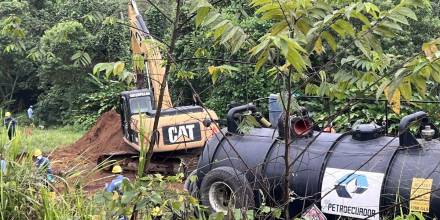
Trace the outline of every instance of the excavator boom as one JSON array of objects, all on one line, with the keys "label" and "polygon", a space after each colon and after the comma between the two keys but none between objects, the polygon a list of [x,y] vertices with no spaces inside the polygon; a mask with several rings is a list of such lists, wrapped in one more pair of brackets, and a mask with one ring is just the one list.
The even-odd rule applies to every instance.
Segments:
[{"label": "excavator boom", "polygon": [[161,85],[165,85],[163,62],[159,48],[145,39],[152,39],[148,29],[138,10],[134,0],[129,0],[128,8],[130,22],[131,42],[131,49],[133,54],[143,55],[151,88],[145,88],[121,92],[119,109],[121,120],[121,128],[124,135],[123,141],[128,144],[130,149],[104,154],[98,158],[98,165],[110,160],[127,168],[137,169],[136,165],[142,146],[150,147],[149,145],[154,123],[156,119],[156,108],[158,104],[162,104],[160,115],[156,145],[152,149],[154,153],[147,170],[153,172],[174,173],[195,167],[199,156],[207,140],[218,131],[216,123],[218,119],[214,111],[195,105],[173,107],[170,97],[168,87],[166,87],[162,103],[158,103]]},{"label": "excavator boom", "polygon": [[156,106],[158,106],[159,94],[162,83],[166,85],[162,105],[162,109],[168,109],[173,107],[167,84],[163,77],[165,72],[164,61],[161,56],[159,47],[145,41],[147,39],[153,39],[141,15],[138,10],[135,0],[130,0],[128,7],[128,14],[130,22],[131,47],[132,53],[143,56],[145,61],[147,74],[149,78],[149,84],[151,85],[154,96],[154,101]]}]

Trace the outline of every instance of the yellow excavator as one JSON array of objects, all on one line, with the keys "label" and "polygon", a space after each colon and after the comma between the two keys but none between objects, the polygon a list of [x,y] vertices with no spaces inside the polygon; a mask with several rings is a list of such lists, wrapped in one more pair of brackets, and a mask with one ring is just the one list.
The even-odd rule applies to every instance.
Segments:
[{"label": "yellow excavator", "polygon": [[[133,163],[138,156],[141,149],[141,142],[143,141],[147,147],[152,130],[158,104],[160,87],[164,83],[163,76],[165,71],[160,50],[157,46],[150,44],[144,40],[152,38],[146,25],[142,17],[139,12],[135,0],[130,0],[128,6],[128,14],[130,21],[131,47],[132,53],[144,57],[147,77],[147,88],[122,92],[120,96],[119,112],[121,116],[121,123],[123,135],[123,140],[133,149],[127,149],[127,152],[113,152],[110,154],[101,155],[98,160],[98,163],[110,159],[118,161],[122,165],[126,165],[126,169],[134,168]],[[158,140],[153,150],[153,156],[148,171],[170,174],[182,171],[182,165],[189,168],[197,163],[198,157],[207,140],[218,130],[215,124],[218,119],[216,113],[211,110],[207,110],[197,105],[173,107],[168,87],[166,86],[162,104],[158,129],[159,131]],[[144,130],[144,140],[140,140],[139,131]]]}]

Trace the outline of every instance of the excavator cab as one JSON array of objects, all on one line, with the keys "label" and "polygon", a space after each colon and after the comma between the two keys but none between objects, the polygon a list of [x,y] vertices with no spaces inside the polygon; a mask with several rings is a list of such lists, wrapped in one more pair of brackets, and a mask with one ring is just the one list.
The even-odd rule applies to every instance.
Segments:
[{"label": "excavator cab", "polygon": [[[181,106],[165,109],[160,112],[160,120],[158,126],[158,140],[153,150],[154,154],[148,170],[153,172],[168,173],[174,174],[181,171],[195,167],[197,163],[199,155],[203,149],[205,143],[217,130],[215,123],[218,119],[216,114],[211,110],[205,109],[200,106],[194,105],[189,106]],[[153,92],[148,89],[125,91],[120,94],[119,112],[121,119],[121,126],[123,133],[123,141],[133,148],[127,151],[120,151],[102,155],[98,160],[98,164],[107,160],[115,160],[127,167],[137,167],[128,165],[136,160],[138,153],[133,153],[133,151],[141,152],[141,142],[139,133],[142,129],[146,133],[145,140],[147,145],[150,136],[156,113],[156,107]]]},{"label": "excavator cab", "polygon": [[[159,133],[158,136],[158,146],[154,148],[154,152],[162,152],[184,150],[192,148],[202,148],[206,140],[214,134],[217,129],[214,123],[218,120],[217,115],[211,110],[204,109],[200,106],[194,105],[189,106],[180,106],[161,110],[160,120],[158,126]],[[143,130],[148,138],[152,129],[156,112],[154,96],[151,90],[147,89],[142,89],[138,90],[125,91],[121,93],[119,110],[121,118],[121,126],[125,141],[135,149],[139,151],[140,147],[139,132]]]},{"label": "excavator cab", "polygon": [[151,91],[147,89],[136,90],[126,91],[122,92],[120,96],[120,104],[119,109],[120,107],[121,124],[124,137],[131,142],[137,142],[137,132],[135,132],[131,126],[131,116],[138,114],[145,114],[149,115],[154,114],[155,108],[154,103],[153,96]]}]

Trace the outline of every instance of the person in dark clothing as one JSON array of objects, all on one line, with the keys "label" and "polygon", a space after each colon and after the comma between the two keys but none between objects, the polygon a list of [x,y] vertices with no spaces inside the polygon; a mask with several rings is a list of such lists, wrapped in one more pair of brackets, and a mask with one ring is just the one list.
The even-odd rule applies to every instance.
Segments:
[{"label": "person in dark clothing", "polygon": [[35,165],[37,168],[40,174],[45,176],[46,177],[44,182],[46,186],[49,186],[49,184],[54,182],[54,177],[52,172],[50,160],[47,157],[43,156],[42,151],[39,149],[35,149],[33,153],[33,157],[35,160]]},{"label": "person in dark clothing", "polygon": [[15,128],[17,123],[15,119],[13,118],[11,113],[10,112],[6,112],[5,115],[4,124],[7,129],[8,133],[8,136],[9,140],[13,140],[12,139],[15,135]]}]

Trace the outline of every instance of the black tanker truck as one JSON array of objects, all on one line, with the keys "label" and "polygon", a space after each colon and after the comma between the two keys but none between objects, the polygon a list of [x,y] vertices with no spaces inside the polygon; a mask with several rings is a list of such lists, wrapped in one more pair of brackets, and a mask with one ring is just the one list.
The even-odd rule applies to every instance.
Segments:
[{"label": "black tanker truck", "polygon": [[[380,219],[387,216],[392,217],[401,213],[418,212],[423,213],[425,217],[432,218],[440,216],[440,150],[439,131],[424,112],[417,112],[404,117],[400,120],[398,137],[385,136],[383,128],[375,124],[360,124],[345,133],[325,133],[312,130],[313,121],[304,109],[289,117],[292,140],[289,153],[290,161],[290,215],[299,217],[304,211],[313,206],[317,207],[330,219],[339,217],[365,219]],[[200,198],[201,203],[216,211],[226,211],[230,206],[256,208],[262,204],[273,207],[279,206],[283,197],[283,180],[285,172],[284,154],[285,136],[283,131],[284,117],[270,115],[270,119],[279,117],[277,128],[255,128],[249,133],[243,134],[239,132],[237,119],[245,112],[256,113],[256,107],[251,104],[230,108],[227,117],[227,127],[208,141],[200,158],[197,170],[193,173],[198,176],[197,181],[186,185],[189,190]]]}]

